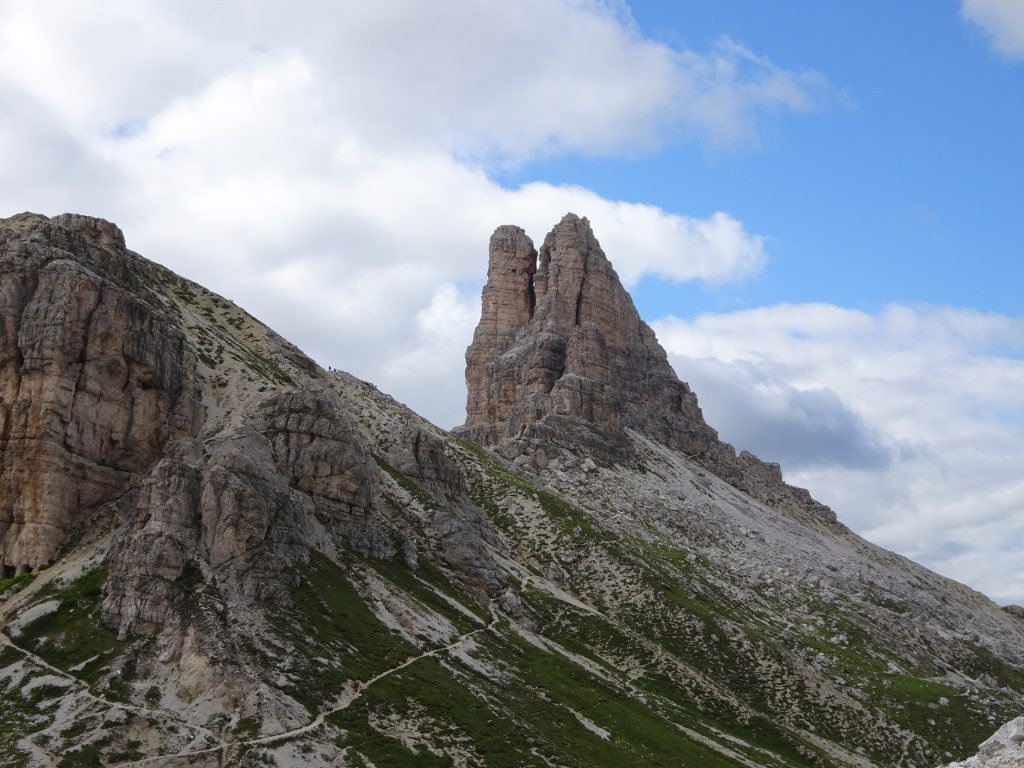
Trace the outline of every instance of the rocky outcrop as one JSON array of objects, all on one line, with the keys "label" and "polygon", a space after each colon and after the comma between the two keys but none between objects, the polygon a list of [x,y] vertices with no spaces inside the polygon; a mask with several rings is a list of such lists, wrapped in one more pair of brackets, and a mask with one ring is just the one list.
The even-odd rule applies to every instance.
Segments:
[{"label": "rocky outcrop", "polygon": [[121,495],[133,479],[159,460],[170,440],[197,435],[204,417],[195,378],[197,358],[175,322],[146,302],[143,279],[136,269],[139,259],[126,251],[120,229],[106,221],[70,215],[49,219],[28,214],[5,221],[0,236],[0,559],[6,574],[32,569],[53,559],[68,533],[96,509]]},{"label": "rocky outcrop", "polygon": [[366,532],[382,529],[370,512],[376,489],[376,466],[347,414],[327,397],[292,392],[268,399],[240,430],[203,446],[195,441],[179,442],[122,505],[123,530],[112,544],[104,616],[122,634],[150,632],[164,623],[175,607],[201,582],[244,602],[281,596],[288,580],[281,575],[291,563],[307,560],[310,549],[334,557],[336,541],[350,541],[367,556],[390,556],[395,551],[389,540],[384,546]]},{"label": "rocky outcrop", "polygon": [[51,218],[27,214],[0,221],[0,556],[5,577],[51,562],[75,527],[86,531],[102,510],[115,531],[108,553],[103,619],[121,634],[152,633],[176,617],[196,589],[215,592],[233,605],[285,597],[292,578],[289,565],[306,561],[313,550],[337,560],[342,548],[376,560],[401,554],[409,564],[417,563],[416,539],[423,540],[475,590],[492,591],[503,582],[486,549],[495,539],[482,512],[469,501],[464,478],[431,431],[415,428],[392,443],[393,461],[435,501],[428,520],[409,521],[407,510],[383,499],[376,450],[349,412],[350,407],[314,362],[236,307],[127,250],[122,232],[108,221],[70,214]]},{"label": "rocky outcrop", "polygon": [[964,761],[949,764],[946,768],[1018,768],[1024,764],[1024,715],[1004,724],[988,739],[979,746],[978,754]]},{"label": "rocky outcrop", "polygon": [[420,486],[436,502],[427,526],[428,535],[442,560],[462,574],[468,584],[493,594],[506,582],[487,547],[499,545],[497,537],[484,513],[470,501],[465,478],[458,464],[448,457],[443,440],[428,430],[418,428],[409,431],[391,450],[387,459],[397,470]]},{"label": "rocky outcrop", "polygon": [[762,501],[809,510],[825,519],[835,519],[829,508],[812,500],[805,490],[784,485],[778,465],[764,463],[745,451],[740,456],[705,422],[694,392],[675,375],[653,331],[641,318],[585,219],[569,213],[546,237],[539,254],[521,227],[500,226],[491,237],[487,283],[483,289],[481,319],[467,353],[467,421],[456,431],[513,459],[521,458],[543,468],[559,449],[582,450],[604,462],[627,462],[632,455],[631,429],[683,452]]}]

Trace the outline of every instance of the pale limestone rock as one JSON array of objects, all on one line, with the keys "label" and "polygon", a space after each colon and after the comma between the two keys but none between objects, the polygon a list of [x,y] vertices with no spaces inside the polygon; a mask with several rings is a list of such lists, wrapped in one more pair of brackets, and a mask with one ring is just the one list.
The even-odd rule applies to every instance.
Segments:
[{"label": "pale limestone rock", "polygon": [[464,575],[467,582],[492,594],[504,584],[504,579],[488,550],[488,546],[498,546],[498,539],[485,515],[469,500],[466,483],[461,468],[446,454],[444,442],[433,433],[423,429],[415,429],[406,433],[390,452],[388,459],[399,471],[419,484],[438,504],[431,511],[427,530],[435,549],[446,563]]},{"label": "pale limestone rock", "polygon": [[1002,754],[1016,754],[1024,763],[1024,715],[1006,723],[979,747],[979,754],[988,757],[996,756]]},{"label": "pale limestone rock", "polygon": [[944,768],[1019,768],[1024,765],[1024,715],[1004,724],[988,739],[979,746],[978,754],[964,761],[949,764]]},{"label": "pale limestone rock", "polygon": [[[504,584],[486,548],[497,542],[484,515],[469,500],[464,477],[435,435],[424,429],[411,430],[391,445],[395,462],[438,503],[420,534],[404,508],[381,496],[381,471],[369,439],[349,413],[350,404],[325,383],[326,373],[293,347],[222,300],[181,279],[125,249],[123,233],[111,222],[68,214],[54,218],[25,214],[0,221],[0,555],[6,576],[47,563],[57,555],[70,530],[89,530],[94,517],[112,521],[116,529],[108,554],[103,616],[121,635],[150,634],[180,616],[185,605],[207,590],[234,606],[287,598],[292,564],[306,561],[313,550],[335,559],[343,546],[369,558],[403,557],[412,567],[418,562],[417,541],[423,541],[481,594]],[[208,340],[235,345],[234,356],[218,353]],[[248,339],[260,337],[263,347],[252,347]],[[238,329],[240,340],[224,333]]]},{"label": "pale limestone rock", "polygon": [[719,475],[762,501],[830,521],[836,518],[829,508],[814,501],[806,491],[784,484],[779,465],[764,463],[746,451],[738,455],[704,420],[694,392],[676,376],[651,328],[642,320],[586,220],[568,213],[546,238],[538,254],[520,227],[500,226],[491,238],[487,283],[483,289],[481,319],[467,353],[467,421],[456,431],[517,461],[517,466],[544,469],[560,447],[589,454],[605,462],[628,462],[634,451],[628,430],[633,430],[692,457]]},{"label": "pale limestone rock", "polygon": [[0,557],[6,573],[34,568],[53,560],[68,531],[81,523],[95,510],[121,495],[134,476],[156,463],[168,441],[197,434],[204,418],[195,378],[196,355],[175,323],[147,301],[139,258],[127,252],[118,227],[101,220],[69,215],[48,219],[27,214],[4,221],[0,241]]},{"label": "pale limestone rock", "polygon": [[290,564],[307,560],[310,549],[334,557],[334,540],[344,540],[367,557],[391,557],[395,550],[385,524],[370,511],[377,491],[377,467],[347,413],[330,394],[287,393],[265,400],[234,433],[212,440],[205,449],[195,441],[180,445],[149,474],[139,492],[126,499],[121,513],[127,524],[111,549],[105,616],[109,624],[117,625],[122,635],[152,631],[164,623],[174,607],[201,583],[210,583],[239,603],[283,597],[288,578],[281,576]]}]

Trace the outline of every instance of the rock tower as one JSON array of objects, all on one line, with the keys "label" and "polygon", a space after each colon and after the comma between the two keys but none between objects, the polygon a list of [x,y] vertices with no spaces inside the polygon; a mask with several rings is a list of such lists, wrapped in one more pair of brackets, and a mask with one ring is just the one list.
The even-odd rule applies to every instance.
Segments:
[{"label": "rock tower", "polygon": [[456,432],[523,464],[542,468],[561,451],[583,452],[604,463],[629,461],[634,453],[631,430],[680,451],[761,500],[810,510],[827,519],[834,519],[830,509],[812,500],[805,490],[784,485],[779,465],[762,462],[746,451],[738,455],[705,421],[694,392],[677,377],[651,327],[642,320],[586,219],[569,212],[547,236],[538,252],[522,228],[508,225],[498,227],[490,239],[488,279],[483,291],[481,319],[466,354],[467,419]]}]

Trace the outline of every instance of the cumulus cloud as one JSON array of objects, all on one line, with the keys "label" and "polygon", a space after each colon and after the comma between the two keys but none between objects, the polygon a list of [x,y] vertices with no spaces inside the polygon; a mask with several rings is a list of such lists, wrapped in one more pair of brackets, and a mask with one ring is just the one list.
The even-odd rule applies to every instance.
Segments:
[{"label": "cumulus cloud", "polygon": [[961,13],[968,20],[982,29],[995,49],[1000,53],[1010,58],[1024,58],[1024,5],[1018,0],[962,0]]},{"label": "cumulus cloud", "polygon": [[770,460],[782,460],[786,480],[810,488],[816,497],[833,506],[847,523],[867,537],[1005,601],[1024,599],[1024,485],[1019,470],[1024,436],[1024,318],[950,308],[894,306],[872,313],[821,304],[777,306],[684,320],[668,318],[653,324],[681,378],[691,380],[710,423],[720,429],[723,437]]},{"label": "cumulus cloud", "polygon": [[150,0],[68,3],[41,1],[0,6],[0,156],[4,171],[0,211],[79,211],[118,221],[131,247],[241,303],[323,362],[378,382],[446,427],[462,421],[463,357],[485,272],[487,238],[498,224],[519,223],[538,241],[567,210],[589,216],[627,284],[648,273],[672,280],[729,281],[756,273],[765,260],[764,240],[724,211],[699,220],[645,205],[605,199],[587,189],[537,182],[510,190],[493,181],[493,170],[554,153],[631,151],[682,136],[729,147],[756,139],[758,119],[769,110],[810,110],[823,93],[817,74],[784,70],[730,40],[704,52],[677,50],[642,37],[621,4],[591,0],[526,0],[514,3],[397,0],[339,3],[316,0],[165,4]]}]

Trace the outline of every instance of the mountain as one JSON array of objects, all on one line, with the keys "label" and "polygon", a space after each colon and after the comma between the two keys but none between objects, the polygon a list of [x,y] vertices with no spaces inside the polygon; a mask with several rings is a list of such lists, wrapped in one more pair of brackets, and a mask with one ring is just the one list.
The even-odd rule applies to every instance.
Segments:
[{"label": "mountain", "polygon": [[967,757],[999,724],[1024,711],[1024,619],[975,592],[857,537],[805,491],[785,484],[780,468],[721,442],[626,294],[586,220],[567,215],[537,249],[518,227],[500,227],[492,239],[481,321],[467,354],[468,421],[452,434],[437,428],[372,386],[345,373],[328,371],[229,301],[128,250],[117,226],[89,217],[21,215],[0,221],[0,685],[0,764],[15,766],[897,766],[931,766]]}]

